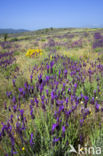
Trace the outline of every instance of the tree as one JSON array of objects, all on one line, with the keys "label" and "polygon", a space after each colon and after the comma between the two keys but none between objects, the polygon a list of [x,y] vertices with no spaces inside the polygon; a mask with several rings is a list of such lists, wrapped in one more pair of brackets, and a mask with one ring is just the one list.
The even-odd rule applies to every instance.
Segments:
[{"label": "tree", "polygon": [[7,41],[8,34],[6,34],[8,33],[4,34],[4,41]]}]

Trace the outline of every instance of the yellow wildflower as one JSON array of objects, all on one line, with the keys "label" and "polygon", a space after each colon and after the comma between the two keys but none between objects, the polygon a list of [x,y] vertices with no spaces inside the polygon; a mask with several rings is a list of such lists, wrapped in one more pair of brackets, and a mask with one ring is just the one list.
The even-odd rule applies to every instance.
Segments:
[{"label": "yellow wildflower", "polygon": [[80,149],[79,151],[83,151],[83,147],[81,148]]},{"label": "yellow wildflower", "polygon": [[22,147],[22,151],[26,150],[24,149],[26,148]]},{"label": "yellow wildflower", "polygon": [[50,60],[52,60],[52,56],[50,56]]},{"label": "yellow wildflower", "polygon": [[83,101],[81,101],[81,104],[83,104]]},{"label": "yellow wildflower", "polygon": [[83,151],[83,148],[81,148],[80,151]]}]

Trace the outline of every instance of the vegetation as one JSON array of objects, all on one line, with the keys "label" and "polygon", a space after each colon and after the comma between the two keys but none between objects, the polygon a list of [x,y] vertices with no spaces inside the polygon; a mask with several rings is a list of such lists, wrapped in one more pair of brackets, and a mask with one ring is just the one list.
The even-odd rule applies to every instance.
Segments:
[{"label": "vegetation", "polygon": [[40,30],[33,32],[27,32],[19,34],[9,34],[8,42],[3,40],[1,35],[0,50],[0,122],[1,120],[0,129],[0,156],[10,155],[25,156],[37,155],[40,156],[56,156],[77,155],[77,153],[69,153],[71,144],[78,152],[78,145],[81,145],[80,154],[89,155],[85,153],[85,146],[93,147],[92,146],[101,148],[101,153],[103,150],[102,146],[103,130],[103,54],[103,47],[102,43],[103,37],[103,29],[59,29],[51,28],[49,29]]}]

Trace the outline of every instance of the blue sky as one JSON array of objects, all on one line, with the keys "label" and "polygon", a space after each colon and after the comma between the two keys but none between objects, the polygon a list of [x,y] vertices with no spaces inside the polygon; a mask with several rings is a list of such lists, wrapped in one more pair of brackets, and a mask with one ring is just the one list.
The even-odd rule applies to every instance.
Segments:
[{"label": "blue sky", "polygon": [[100,27],[98,26],[103,26],[103,0],[0,0],[0,28],[12,28],[17,29],[21,28],[33,30],[38,29],[52,27],[88,27],[95,26]]}]

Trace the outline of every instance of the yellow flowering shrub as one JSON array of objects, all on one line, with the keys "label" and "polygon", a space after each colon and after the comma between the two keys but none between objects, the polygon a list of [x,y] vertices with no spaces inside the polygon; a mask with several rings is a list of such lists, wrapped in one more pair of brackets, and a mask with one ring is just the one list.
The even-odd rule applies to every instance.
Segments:
[{"label": "yellow flowering shrub", "polygon": [[42,55],[42,50],[40,49],[28,49],[26,55],[27,56],[31,57],[34,56]]}]

